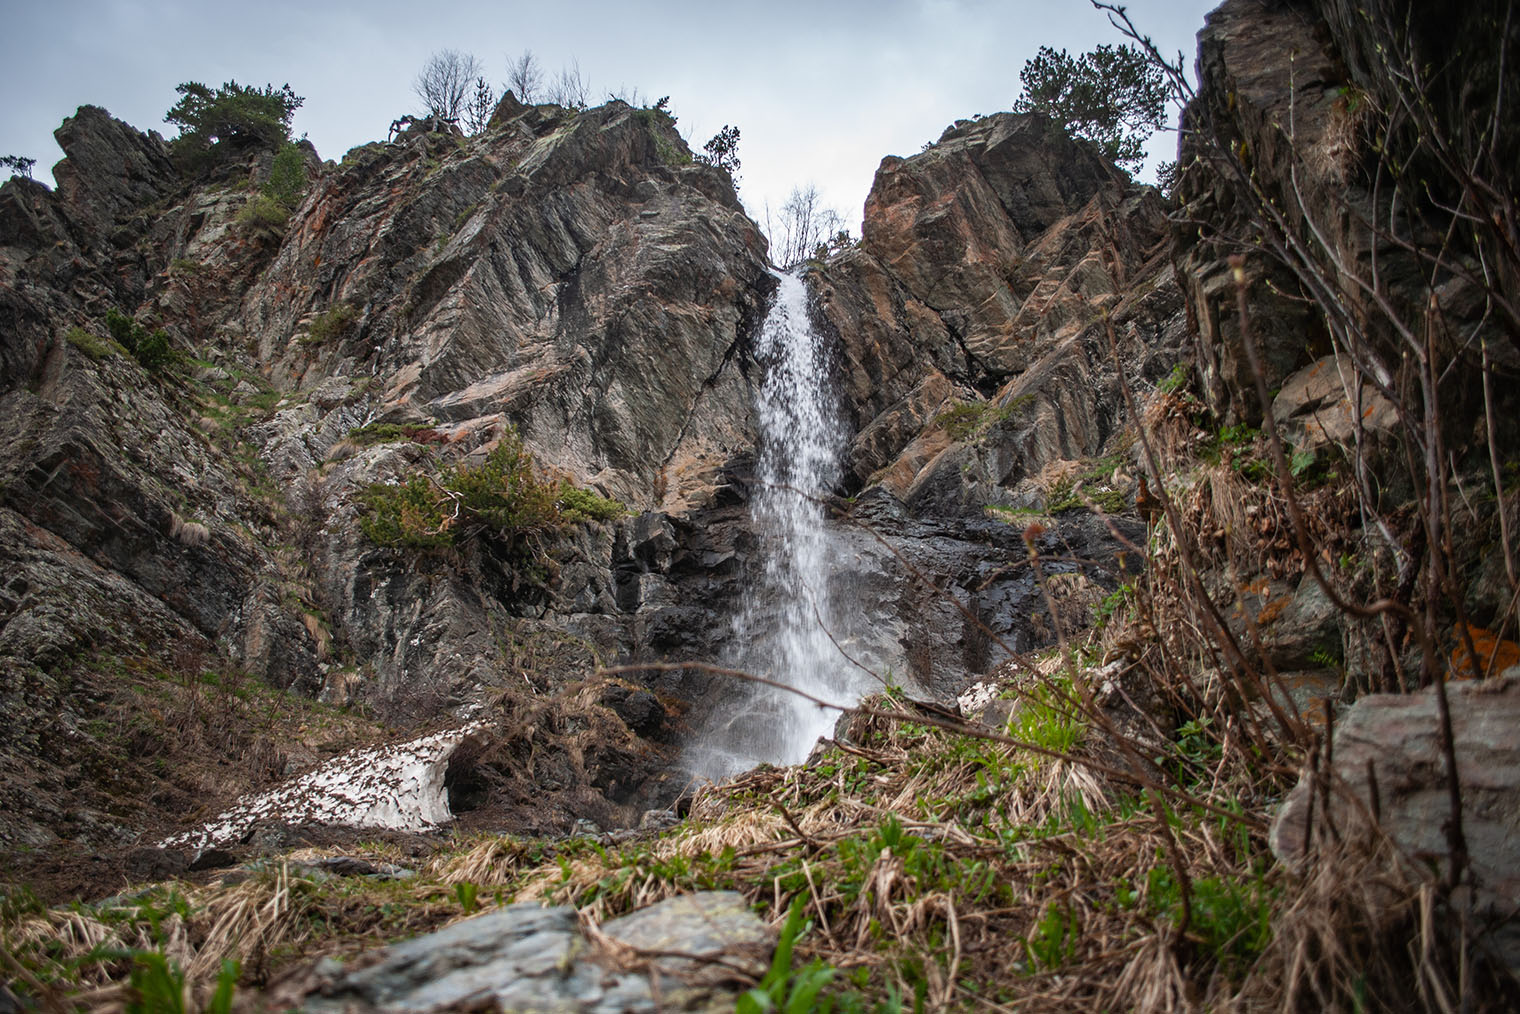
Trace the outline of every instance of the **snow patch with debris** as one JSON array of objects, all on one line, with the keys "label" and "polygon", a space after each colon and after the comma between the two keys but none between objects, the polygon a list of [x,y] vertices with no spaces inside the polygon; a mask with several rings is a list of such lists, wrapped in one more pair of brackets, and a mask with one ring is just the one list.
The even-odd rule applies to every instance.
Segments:
[{"label": "snow patch with debris", "polygon": [[269,792],[245,798],[201,828],[165,838],[160,847],[205,848],[241,839],[256,823],[323,824],[408,831],[426,831],[452,819],[444,784],[449,762],[457,749],[482,727],[479,722],[456,729],[436,733],[403,743],[350,751]]}]

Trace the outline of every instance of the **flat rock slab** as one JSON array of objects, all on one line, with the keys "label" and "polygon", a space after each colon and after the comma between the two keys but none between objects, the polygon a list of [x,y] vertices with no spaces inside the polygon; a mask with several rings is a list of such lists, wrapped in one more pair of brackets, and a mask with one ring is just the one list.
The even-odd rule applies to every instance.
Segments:
[{"label": "flat rock slab", "polygon": [[376,963],[351,973],[329,968],[303,1009],[318,1014],[495,1009],[504,1012],[607,1014],[664,1010],[733,1010],[734,987],[763,972],[775,935],[734,892],[706,892],[673,898],[608,923],[600,929],[612,947],[598,947],[581,934],[575,908],[522,903],[504,907],[387,948]]},{"label": "flat rock slab", "polygon": [[[1336,724],[1333,746],[1333,787],[1328,816],[1342,836],[1366,825],[1373,810],[1373,773],[1382,828],[1414,864],[1444,871],[1448,853],[1444,829],[1450,809],[1434,691],[1430,689],[1411,695],[1385,694],[1364,696]],[[1461,792],[1463,828],[1469,852],[1472,907],[1479,925],[1494,926],[1486,941],[1512,971],[1520,972],[1520,680],[1506,677],[1482,683],[1449,683],[1447,689]],[[1305,856],[1313,785],[1307,773],[1287,796],[1272,825],[1269,840],[1276,856],[1293,867]],[[1315,805],[1315,842],[1323,834],[1324,805]]]}]

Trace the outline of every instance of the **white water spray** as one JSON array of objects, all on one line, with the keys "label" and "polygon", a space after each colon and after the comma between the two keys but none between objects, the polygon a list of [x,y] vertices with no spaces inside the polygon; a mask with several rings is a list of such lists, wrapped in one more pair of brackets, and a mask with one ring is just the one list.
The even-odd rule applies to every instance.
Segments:
[{"label": "white water spray", "polygon": [[[808,320],[806,290],[799,278],[784,274],[756,345],[755,357],[765,372],[758,391],[756,410],[759,450],[751,514],[766,563],[734,624],[734,662],[740,667],[823,700],[850,706],[863,695],[865,674],[848,662],[829,634],[839,628],[829,587],[841,555],[826,524],[823,502],[838,478],[844,434],[837,398],[828,381],[825,348]],[[697,774],[717,778],[764,762],[790,764],[803,762],[819,737],[829,734],[840,713],[775,687],[734,688],[691,756]]]}]

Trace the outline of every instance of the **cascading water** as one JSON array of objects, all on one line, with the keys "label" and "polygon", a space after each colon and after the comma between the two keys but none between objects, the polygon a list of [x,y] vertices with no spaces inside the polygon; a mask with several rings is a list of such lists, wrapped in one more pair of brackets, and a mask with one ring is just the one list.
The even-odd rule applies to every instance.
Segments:
[{"label": "cascading water", "polygon": [[[864,675],[849,662],[829,635],[838,628],[829,587],[840,557],[825,519],[823,502],[837,480],[845,437],[835,393],[828,382],[826,351],[808,319],[805,286],[796,276],[778,275],[779,288],[756,344],[755,357],[764,370],[755,405],[759,446],[751,513],[765,565],[734,624],[733,662],[743,669],[827,701],[850,705],[862,696]],[[735,689],[691,754],[691,765],[697,774],[714,779],[765,762],[789,764],[803,761],[819,736],[828,734],[839,713],[779,688],[753,686]]]}]

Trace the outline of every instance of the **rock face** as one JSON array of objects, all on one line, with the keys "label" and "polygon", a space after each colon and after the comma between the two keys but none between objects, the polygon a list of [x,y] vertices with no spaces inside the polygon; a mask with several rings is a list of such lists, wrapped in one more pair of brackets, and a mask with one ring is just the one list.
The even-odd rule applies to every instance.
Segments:
[{"label": "rock face", "polygon": [[[16,719],[5,757],[24,769],[48,763],[42,744],[87,720],[58,678],[130,656],[172,672],[222,663],[338,706],[360,705],[402,726],[486,723],[478,748],[524,814],[610,821],[670,801],[681,781],[668,771],[695,702],[721,709],[732,688],[704,676],[659,671],[630,682],[590,678],[598,663],[723,659],[737,607],[763,565],[765,533],[752,532],[746,505],[755,446],[749,344],[775,286],[762,239],[721,170],[694,163],[665,114],[615,103],[582,112],[509,102],[476,139],[418,127],[323,165],[308,151],[309,188],[284,225],[259,224],[244,213],[268,169],[269,153],[221,170],[218,186],[178,176],[163,144],[88,106],[64,126],[58,192],[15,180],[0,190],[0,551],[11,566],[0,592],[0,654]],[[947,698],[1006,654],[1052,643],[1057,631],[1016,527],[983,508],[1041,509],[1049,498],[1036,474],[1111,450],[1125,419],[1103,314],[1109,314],[1131,383],[1151,382],[1171,368],[1184,334],[1180,297],[1160,248],[1166,234],[1160,200],[1037,118],[1005,114],[954,126],[924,154],[884,162],[868,204],[862,245],[808,272],[819,323],[835,341],[843,408],[853,434],[841,490],[841,546],[853,561],[835,598],[857,602],[858,629],[839,633],[864,663]],[[483,460],[512,428],[547,472],[625,503],[627,517],[565,527],[552,548],[547,586],[525,590],[512,559],[482,540],[430,552],[379,548],[359,528],[369,488]],[[167,332],[181,365],[155,374],[107,337],[102,318],[115,307]],[[1109,560],[1115,544],[1105,523],[1084,513],[1032,534],[1041,554]],[[1108,571],[1049,562],[1059,612],[1077,620],[1114,577]],[[1128,487],[1116,457],[1078,491],[1118,506]],[[42,824],[23,816],[0,839],[48,838]]]},{"label": "rock face", "polygon": [[[741,896],[730,891],[677,896],[607,923],[600,928],[611,953],[597,954],[580,934],[575,908],[514,904],[385,949],[378,962],[348,975],[327,975],[303,1007],[309,1011],[429,1011],[490,1006],[501,1011],[612,1012],[733,1009],[737,967],[758,977],[765,969],[775,935],[748,908]],[[620,970],[619,957],[641,958],[642,971]]]},{"label": "rock face", "polygon": [[[1449,850],[1444,830],[1451,810],[1435,692],[1429,689],[1414,695],[1373,694],[1358,701],[1336,725],[1328,794],[1320,790],[1313,775],[1305,775],[1284,801],[1271,827],[1270,842],[1274,853],[1286,864],[1297,865],[1333,826],[1342,839],[1366,832],[1372,813],[1408,861],[1417,868],[1447,869]],[[1462,824],[1471,863],[1465,882],[1475,925],[1496,928],[1484,936],[1510,970],[1520,969],[1520,857],[1516,851],[1520,836],[1520,679],[1506,678],[1483,683],[1452,684],[1447,687],[1462,802]],[[1314,838],[1309,833],[1309,820],[1315,820]]]},{"label": "rock face", "polygon": [[[1382,143],[1417,161],[1431,157],[1416,137],[1371,138],[1367,107],[1376,95],[1392,106],[1401,81],[1392,39],[1382,39],[1373,23],[1387,13],[1402,27],[1407,16],[1424,60],[1446,69],[1498,59],[1499,50],[1460,54],[1452,48],[1461,39],[1497,39],[1504,33],[1473,29],[1495,17],[1487,4],[1473,5],[1454,20],[1415,4],[1379,3],[1363,7],[1331,0],[1286,5],[1259,0],[1228,0],[1210,14],[1199,36],[1199,91],[1185,113],[1176,254],[1177,270],[1200,335],[1199,367],[1212,408],[1230,421],[1260,422],[1262,412],[1245,348],[1228,256],[1246,249],[1247,321],[1269,390],[1292,387],[1298,371],[1324,372],[1318,361],[1338,346],[1348,328],[1365,330],[1361,342],[1383,358],[1375,373],[1396,371],[1402,338],[1389,321],[1402,320],[1412,332],[1457,335],[1447,353],[1475,371],[1474,347],[1480,334],[1504,369],[1516,369],[1519,332],[1488,315],[1477,278],[1490,277],[1501,294],[1517,285],[1507,255],[1477,271],[1477,253],[1456,247],[1435,273],[1418,247],[1440,246],[1426,230],[1443,228],[1437,216],[1421,222],[1421,207],[1433,196],[1370,174],[1374,145]],[[1321,413],[1384,412],[1387,407],[1359,395],[1357,382],[1348,379]],[[1317,311],[1301,296],[1332,293],[1346,305],[1344,320]],[[1443,103],[1473,83],[1453,81],[1445,70],[1426,98]],[[1459,432],[1477,410],[1471,398],[1452,397],[1447,404]],[[1451,113],[1450,142],[1466,153],[1468,114]],[[1511,159],[1492,162],[1504,180],[1512,171]],[[1497,147],[1513,147],[1514,131],[1504,128]]]},{"label": "rock face", "polygon": [[[897,630],[904,650],[898,666],[928,691],[949,697],[1006,654],[998,642],[1020,652],[1052,643],[1057,634],[1026,556],[1016,513],[989,516],[988,506],[1038,514],[1049,498],[1032,480],[1044,469],[1109,452],[1127,417],[1103,315],[1110,314],[1130,384],[1148,385],[1170,370],[1187,338],[1183,305],[1166,258],[1168,226],[1156,191],[1133,184],[1084,144],[1070,140],[1037,115],[999,114],[956,124],[919,156],[884,159],[866,206],[861,244],[808,271],[818,319],[839,341],[842,398],[856,434],[847,455],[845,489],[858,495],[851,515],[922,573],[939,576],[940,592],[928,588],[895,559],[880,568],[861,601],[870,626]],[[1040,553],[1112,562],[1114,543],[1104,524],[1083,511],[1045,522],[1035,540]],[[1094,597],[1113,575],[1048,564],[1062,595]],[[1110,461],[1090,492],[1123,501],[1129,479],[1110,477],[1123,456]],[[1118,527],[1132,538],[1141,528],[1125,518]],[[970,622],[951,598],[978,619]]]}]

